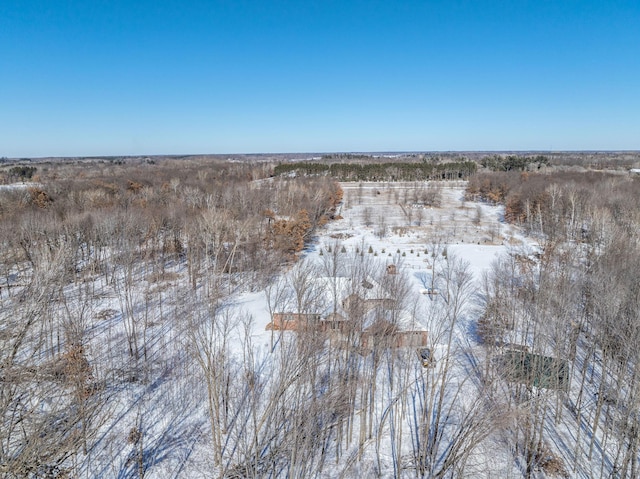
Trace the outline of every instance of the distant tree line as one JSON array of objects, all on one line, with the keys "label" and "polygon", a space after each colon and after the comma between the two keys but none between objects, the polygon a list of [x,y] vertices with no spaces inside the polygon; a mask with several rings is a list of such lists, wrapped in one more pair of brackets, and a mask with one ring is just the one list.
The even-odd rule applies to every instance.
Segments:
[{"label": "distant tree line", "polygon": [[370,161],[375,160],[373,156],[365,154],[349,153],[334,153],[330,154],[326,154],[322,156],[322,160],[363,160]]},{"label": "distant tree line", "polygon": [[368,163],[364,164],[356,163],[315,163],[300,162],[279,164],[274,169],[275,176],[293,173],[303,176],[316,176],[321,175],[330,176],[340,181],[410,181],[433,180],[467,180],[477,171],[477,163],[470,161],[463,161],[438,164],[429,163],[424,162],[402,162]]},{"label": "distant tree line", "polygon": [[530,156],[525,156],[509,155],[505,157],[498,155],[488,156],[480,160],[481,167],[482,166],[493,171],[518,171],[535,170],[539,169],[543,166],[548,166],[550,163],[550,159],[546,156],[542,155]]},{"label": "distant tree line", "polygon": [[13,178],[23,179],[31,179],[36,172],[38,168],[29,166],[16,166],[9,169],[9,176]]}]

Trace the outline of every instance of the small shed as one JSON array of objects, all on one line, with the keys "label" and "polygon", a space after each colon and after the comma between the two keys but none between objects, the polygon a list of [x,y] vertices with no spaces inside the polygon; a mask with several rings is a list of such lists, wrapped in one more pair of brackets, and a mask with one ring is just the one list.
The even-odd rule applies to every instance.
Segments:
[{"label": "small shed", "polygon": [[567,361],[556,358],[528,352],[523,350],[512,350],[507,351],[499,357],[500,361],[500,365],[504,376],[508,381],[526,384],[534,387],[550,389],[568,390],[569,382],[569,367]]},{"label": "small shed", "polygon": [[388,264],[386,270],[387,270],[387,274],[392,275],[396,275],[397,273],[397,266],[394,264]]}]

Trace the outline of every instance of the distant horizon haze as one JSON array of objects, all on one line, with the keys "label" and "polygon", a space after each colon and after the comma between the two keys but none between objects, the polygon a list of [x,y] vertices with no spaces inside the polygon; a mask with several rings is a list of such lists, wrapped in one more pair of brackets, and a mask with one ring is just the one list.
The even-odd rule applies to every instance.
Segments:
[{"label": "distant horizon haze", "polygon": [[411,151],[407,150],[399,151],[335,151],[313,152],[234,152],[210,153],[134,154],[120,154],[112,155],[102,154],[80,155],[65,155],[55,156],[49,155],[28,157],[24,156],[9,157],[5,156],[0,157],[9,161],[32,160],[65,159],[93,159],[116,158],[134,158],[138,159],[151,158],[170,158],[223,157],[217,159],[240,159],[244,157],[267,157],[290,160],[311,160],[315,158],[320,159],[334,155],[359,155],[388,158],[416,155],[450,155],[470,156],[472,160],[474,156],[497,155],[503,156],[508,155],[584,155],[588,154],[601,155],[621,155],[628,154],[640,156],[640,149],[636,150],[564,150],[560,151],[552,150],[422,150]]}]

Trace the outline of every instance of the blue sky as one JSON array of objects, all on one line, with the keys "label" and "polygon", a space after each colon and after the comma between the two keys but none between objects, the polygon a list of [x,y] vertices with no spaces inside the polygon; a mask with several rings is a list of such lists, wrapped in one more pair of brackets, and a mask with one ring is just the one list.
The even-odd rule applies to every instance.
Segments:
[{"label": "blue sky", "polygon": [[268,152],[503,150],[583,150],[640,149],[640,1],[605,0],[401,1],[267,1],[3,0],[0,4],[0,157]]}]

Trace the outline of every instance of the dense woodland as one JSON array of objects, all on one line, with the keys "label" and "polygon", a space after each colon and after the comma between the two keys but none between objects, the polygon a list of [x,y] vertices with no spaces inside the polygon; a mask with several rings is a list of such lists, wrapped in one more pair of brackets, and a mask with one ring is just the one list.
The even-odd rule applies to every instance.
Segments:
[{"label": "dense woodland", "polygon": [[639,178],[625,173],[600,171],[536,173],[511,171],[507,172],[479,173],[470,180],[467,189],[467,197],[505,205],[505,220],[523,226],[528,233],[539,235],[547,242],[552,243],[568,241],[586,242],[603,241],[603,236],[611,236],[609,226],[615,225],[615,231],[622,230],[634,238],[640,218],[637,206],[640,202]]},{"label": "dense woodland", "polygon": [[565,392],[532,392],[532,381],[513,385],[508,393],[517,408],[526,401],[526,419],[515,433],[527,462],[527,472],[533,473],[551,437],[548,424],[575,429],[573,440],[566,445],[571,458],[564,466],[567,477],[579,472],[583,460],[591,464],[596,447],[606,451],[599,467],[588,472],[588,477],[638,477],[640,473],[639,392],[640,351],[637,342],[640,337],[640,211],[640,178],[604,172],[538,174],[509,172],[478,174],[469,181],[467,197],[505,204],[505,220],[518,224],[540,241],[541,249],[536,261],[516,253],[495,265],[485,282],[485,310],[478,324],[478,333],[487,348],[489,357],[496,355],[504,343],[522,345],[533,351],[566,361],[573,381]]},{"label": "dense woodland", "polygon": [[341,198],[339,186],[330,179],[320,178],[250,181],[268,176],[270,167],[238,165],[232,167],[215,164],[201,167],[190,164],[167,164],[163,166],[148,164],[134,167],[102,166],[60,166],[35,176],[35,182],[26,188],[5,191],[0,202],[3,242],[18,262],[26,258],[34,268],[41,249],[51,247],[43,238],[47,238],[57,246],[62,242],[75,249],[70,270],[87,269],[87,261],[92,260],[92,267],[101,268],[100,260],[102,252],[116,247],[112,242],[126,242],[125,249],[133,248],[136,256],[152,260],[157,257],[159,267],[172,257],[186,259],[196,279],[203,256],[214,256],[218,266],[259,276],[261,264],[268,270],[291,254],[300,251],[317,226],[324,224],[332,215]]},{"label": "dense woodland", "polygon": [[[613,172],[555,170],[535,157],[522,168],[507,168],[503,165],[476,174],[476,163],[351,164],[186,161],[55,163],[2,171],[8,181],[29,181],[28,185],[0,190],[0,477],[254,477],[493,477],[480,460],[500,448],[507,450],[522,477],[640,477],[640,281],[640,178]],[[423,245],[433,268],[426,282],[442,296],[426,313],[417,309],[405,274],[389,276],[364,249],[346,252],[339,240],[323,251],[321,265],[299,259],[320,227],[334,219],[344,193],[336,181],[468,179],[466,199],[504,205],[504,217],[540,244],[536,253],[513,246],[476,285],[465,263],[446,253],[444,238],[434,236]],[[364,352],[354,328],[338,340],[310,329],[292,337],[274,331],[267,352],[251,342],[252,317],[233,314],[232,299],[240,291],[264,291],[271,314],[287,303],[300,315],[314,310],[318,303],[336,303],[338,278],[348,278],[357,285],[366,277],[382,285],[393,299],[383,312],[392,324],[408,311],[427,323],[431,340],[441,345],[435,367],[424,369],[415,361],[415,351],[389,349],[383,328],[373,349]],[[504,351],[523,351],[566,363],[566,384],[540,387],[538,376],[506,380]],[[333,298],[328,299],[317,290],[316,277],[329,278]],[[367,312],[357,306],[347,311],[351,324],[363,324]],[[469,344],[460,344],[457,332],[471,328]],[[239,334],[241,348],[231,349]]]},{"label": "dense woodland", "polygon": [[405,162],[395,161],[397,162],[369,163],[323,163],[305,162],[281,163],[274,168],[274,174],[279,175],[294,173],[305,176],[314,175],[326,175],[341,181],[414,181],[467,179],[477,170],[477,163],[469,161],[456,161],[441,163],[423,161]]},{"label": "dense woodland", "polygon": [[[8,188],[0,191],[0,276],[0,319],[0,475],[6,477],[63,477],[78,453],[88,454],[99,428],[112,419],[107,412],[123,376],[134,383],[156,380],[149,368],[160,356],[161,329],[152,325],[174,320],[180,314],[197,316],[201,308],[214,311],[221,299],[234,291],[263,289],[278,268],[292,261],[318,227],[328,221],[341,198],[340,186],[329,178],[269,179],[269,166],[179,163],[168,162],[162,165],[62,164],[41,168],[27,187]],[[117,311],[101,306],[101,297],[114,296],[120,306],[116,320],[124,326],[127,349],[88,353],[89,344],[101,337],[93,322],[98,317],[107,324]],[[176,283],[171,302],[163,290],[170,280]],[[176,297],[186,310],[181,314],[174,301]]]}]

